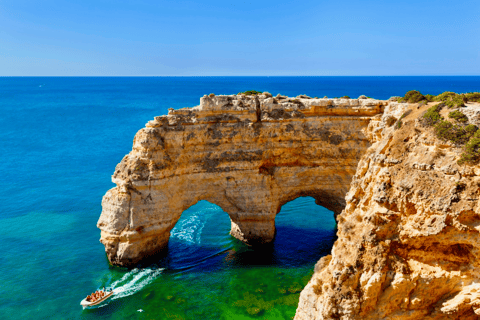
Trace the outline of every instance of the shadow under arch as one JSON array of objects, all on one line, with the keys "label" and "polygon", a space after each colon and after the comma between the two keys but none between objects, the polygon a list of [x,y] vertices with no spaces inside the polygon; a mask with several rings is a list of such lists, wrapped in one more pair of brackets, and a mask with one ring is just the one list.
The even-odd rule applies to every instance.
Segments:
[{"label": "shadow under arch", "polygon": [[336,235],[337,227],[333,212],[318,204],[317,200],[309,196],[299,196],[286,203],[280,208],[275,220],[276,232],[274,240],[270,243],[262,245],[249,246],[234,238],[233,248],[229,250],[224,261],[234,267],[262,266],[273,265],[284,267],[296,267],[308,265],[313,265],[323,256],[330,254],[334,243],[337,237]]},{"label": "shadow under arch", "polygon": [[317,204],[315,198],[301,196],[283,205],[276,217],[276,235],[274,241],[265,245],[249,246],[229,234],[231,223],[229,215],[219,206],[206,200],[199,201],[184,211],[171,232],[168,249],[153,262],[174,272],[194,268],[216,270],[228,268],[264,266],[296,267],[310,265],[314,265],[320,257],[329,254],[336,238],[336,224],[333,212]]},{"label": "shadow under arch", "polygon": [[309,196],[299,196],[283,205],[276,217],[276,237],[273,243],[276,254],[282,265],[297,266],[312,263],[316,263],[320,257],[330,254],[334,243],[336,239],[337,226],[334,212],[319,204],[319,200]]},{"label": "shadow under arch", "polygon": [[278,202],[277,214],[279,213],[284,205],[299,198],[310,197],[314,199],[316,204],[332,212],[335,219],[341,212],[345,207],[346,203],[343,197],[340,199],[336,196],[322,190],[315,189],[313,190],[301,190],[303,191],[288,194],[282,197],[279,203]]}]

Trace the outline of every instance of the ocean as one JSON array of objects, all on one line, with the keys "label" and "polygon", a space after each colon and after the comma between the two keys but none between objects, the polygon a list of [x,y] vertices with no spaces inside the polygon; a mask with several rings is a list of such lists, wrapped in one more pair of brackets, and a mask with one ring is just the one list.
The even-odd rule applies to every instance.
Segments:
[{"label": "ocean", "polygon": [[[116,165],[130,151],[135,133],[155,116],[166,114],[168,108],[192,107],[199,104],[199,98],[205,94],[232,94],[248,90],[267,91],[273,94],[339,97],[347,95],[353,98],[362,94],[382,100],[415,89],[423,93],[438,94],[444,91],[467,92],[480,90],[480,77],[440,77],[0,77],[0,271],[0,319],[293,319],[298,302],[299,293],[311,277],[314,265],[320,257],[329,254],[335,239],[336,225],[332,212],[315,204],[313,198],[299,198],[286,204],[276,218],[277,235],[273,245],[260,249],[250,248],[229,236],[230,222],[228,215],[216,205],[202,201],[185,211],[173,230],[167,255],[147,268],[131,270],[109,266],[96,224],[101,212],[101,198],[114,184],[110,181]],[[79,303],[88,294],[102,287],[114,288],[116,296],[99,308],[84,311]]]}]

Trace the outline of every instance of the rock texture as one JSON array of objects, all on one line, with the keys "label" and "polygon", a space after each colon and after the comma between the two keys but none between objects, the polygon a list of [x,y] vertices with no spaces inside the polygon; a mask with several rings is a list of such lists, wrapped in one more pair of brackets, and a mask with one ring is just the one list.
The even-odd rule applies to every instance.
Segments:
[{"label": "rock texture", "polygon": [[234,237],[251,244],[270,242],[275,236],[275,217],[282,205],[300,196],[312,196],[321,205],[339,214],[345,206],[345,197],[360,159],[371,144],[361,129],[366,129],[373,116],[381,114],[388,102],[370,99],[314,99],[304,96],[293,98],[266,94],[258,96],[233,95],[229,96],[204,96],[199,106],[190,109],[170,110],[167,116],[156,117],[135,135],[132,151],[117,166],[112,179],[117,186],[106,193],[102,201],[103,210],[98,223],[108,258],[115,265],[132,266],[162,251],[167,245],[170,232],[184,211],[202,199],[218,205],[229,214],[232,222],[231,233]]},{"label": "rock texture", "polygon": [[[373,144],[361,160],[346,198],[346,207],[338,217],[338,238],[330,255],[323,258],[317,263],[312,279],[302,292],[295,319],[299,320],[312,319],[480,319],[480,237],[480,210],[479,206],[480,166],[457,166],[460,150],[451,144],[438,140],[433,134],[431,128],[423,126],[419,118],[426,107],[410,106],[406,104],[389,104],[382,116],[375,116],[364,133]],[[472,106],[462,110],[472,121],[476,121],[480,106]],[[397,121],[409,108],[413,111],[402,119],[401,126]]]}]

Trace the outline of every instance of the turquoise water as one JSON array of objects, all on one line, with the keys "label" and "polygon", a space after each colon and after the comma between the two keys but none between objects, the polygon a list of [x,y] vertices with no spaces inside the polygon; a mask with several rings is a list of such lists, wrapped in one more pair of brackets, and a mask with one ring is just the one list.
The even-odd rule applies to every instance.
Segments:
[{"label": "turquoise water", "polygon": [[[307,94],[311,96],[358,96],[362,94],[378,98],[400,95],[413,88],[433,95],[448,90],[460,92],[480,91],[480,77],[230,77],[153,78],[0,78],[0,219],[0,297],[0,319],[290,319],[294,316],[300,290],[309,280],[315,263],[320,257],[329,253],[335,238],[335,222],[331,212],[314,204],[313,198],[300,198],[285,205],[277,217],[277,237],[271,247],[252,250],[229,236],[230,222],[227,214],[215,205],[203,201],[184,212],[172,235],[167,256],[148,268],[130,270],[108,266],[96,225],[101,210],[101,198],[112,185],[110,178],[116,165],[130,150],[135,133],[155,116],[165,114],[168,108],[188,107],[199,104],[199,96],[210,93],[229,94],[252,89],[290,95]],[[116,297],[100,308],[84,311],[78,303],[87,294],[103,286],[115,288]]]}]

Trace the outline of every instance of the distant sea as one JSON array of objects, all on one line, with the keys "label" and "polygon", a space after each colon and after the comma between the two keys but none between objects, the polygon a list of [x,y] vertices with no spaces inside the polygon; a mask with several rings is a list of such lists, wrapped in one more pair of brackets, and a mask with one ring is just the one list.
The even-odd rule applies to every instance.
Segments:
[{"label": "distant sea", "polygon": [[[415,89],[423,93],[438,94],[446,90],[458,92],[480,91],[480,77],[452,77],[103,77],[4,77],[0,78],[0,309],[0,319],[290,319],[294,316],[300,292],[312,275],[314,265],[320,257],[329,254],[335,238],[336,226],[332,212],[314,204],[313,198],[299,198],[285,205],[276,218],[277,236],[272,246],[259,250],[250,248],[229,236],[230,223],[228,215],[214,204],[203,201],[185,211],[173,231],[167,256],[148,268],[130,270],[109,266],[96,224],[101,211],[101,200],[106,191],[114,186],[110,178],[117,163],[130,151],[135,133],[155,116],[166,114],[168,108],[195,107],[203,94],[233,94],[248,90],[267,91],[273,94],[339,97],[347,95],[353,98],[363,94],[374,98],[385,99]],[[84,311],[78,303],[88,294],[102,287],[114,288],[117,295],[101,308]]]}]

